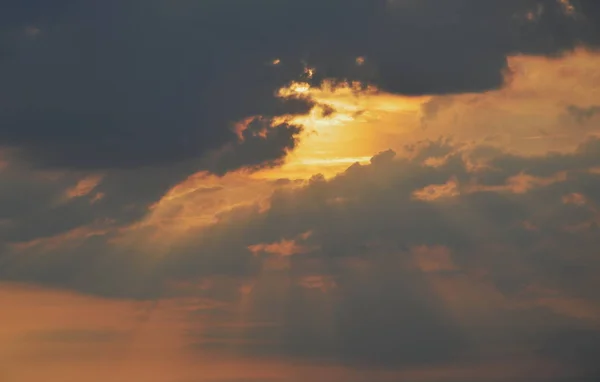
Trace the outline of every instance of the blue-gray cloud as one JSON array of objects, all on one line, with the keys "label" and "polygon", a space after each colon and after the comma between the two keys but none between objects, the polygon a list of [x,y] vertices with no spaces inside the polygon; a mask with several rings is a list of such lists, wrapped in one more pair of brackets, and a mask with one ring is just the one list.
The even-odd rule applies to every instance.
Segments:
[{"label": "blue-gray cloud", "polygon": [[[515,53],[558,55],[580,45],[598,47],[598,5],[592,0],[573,1],[576,13],[570,15],[558,1],[542,0],[513,1],[439,0],[390,2],[386,0],[273,1],[142,1],[138,0],[91,2],[61,1],[51,7],[43,2],[32,0],[24,2],[10,2],[0,21],[0,81],[0,145],[19,148],[25,156],[39,165],[66,168],[119,168],[169,164],[198,158],[237,140],[230,126],[240,119],[260,115],[265,117],[306,112],[312,104],[307,100],[281,100],[273,95],[279,87],[302,77],[305,65],[317,67],[316,82],[325,77],[372,82],[385,90],[406,94],[438,94],[482,91],[502,86],[507,69],[506,56]],[[356,66],[355,57],[366,56],[364,65]],[[286,145],[287,141],[271,140],[270,145]],[[271,151],[280,157],[284,151],[280,147]],[[281,65],[269,65],[273,59],[281,59]],[[252,165],[261,158],[247,158]]]}]

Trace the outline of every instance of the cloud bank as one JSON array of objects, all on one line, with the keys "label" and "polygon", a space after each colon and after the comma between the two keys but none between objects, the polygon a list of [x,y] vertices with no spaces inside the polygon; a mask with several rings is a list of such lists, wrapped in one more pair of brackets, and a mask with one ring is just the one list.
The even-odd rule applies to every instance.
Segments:
[{"label": "cloud bank", "polygon": [[[200,158],[237,140],[231,126],[242,119],[256,116],[269,117],[306,112],[310,107],[309,100],[282,100],[274,95],[280,87],[305,76],[306,67],[316,67],[315,81],[324,78],[360,80],[372,83],[384,90],[404,94],[441,94],[483,91],[500,87],[508,74],[507,56],[520,53],[556,56],[580,46],[598,47],[598,11],[596,1],[495,1],[484,3],[474,0],[441,1],[333,0],[327,2],[287,0],[276,3],[260,0],[245,3],[226,1],[109,1],[96,4],[62,1],[51,7],[33,0],[8,6],[0,26],[2,57],[0,65],[2,107],[0,111],[0,145],[15,148],[38,165],[63,168],[108,169],[164,165]],[[287,142],[271,139],[275,155],[281,156]],[[363,65],[357,65],[356,57],[364,57]],[[254,164],[256,158],[235,166]],[[291,135],[298,128],[289,126]]]}]

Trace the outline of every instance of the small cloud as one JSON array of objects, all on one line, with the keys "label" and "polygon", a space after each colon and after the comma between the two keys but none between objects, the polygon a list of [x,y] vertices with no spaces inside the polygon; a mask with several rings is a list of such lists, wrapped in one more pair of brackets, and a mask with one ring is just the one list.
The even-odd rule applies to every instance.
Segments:
[{"label": "small cloud", "polygon": [[[68,189],[65,193],[67,198],[71,199],[88,195],[99,185],[103,178],[101,175],[91,175],[85,177],[78,181],[76,185]],[[95,200],[98,196],[98,193],[94,197]]]},{"label": "small cloud", "polygon": [[583,124],[591,119],[595,116],[600,113],[600,105],[594,105],[586,107],[581,107],[574,105],[569,105],[567,108],[567,113],[576,120],[579,124]]},{"label": "small cloud", "polygon": [[424,245],[413,248],[412,253],[417,267],[422,271],[426,273],[449,272],[455,271],[459,268],[452,261],[450,250],[446,247],[442,246],[428,246]]},{"label": "small cloud", "polygon": [[26,26],[24,30],[25,35],[30,38],[33,39],[37,38],[41,33],[41,31],[38,27],[30,25],[31,26]]},{"label": "small cloud", "polygon": [[572,4],[570,0],[558,0],[559,5],[560,4],[563,14],[567,15],[568,16],[574,16],[576,12],[575,6]]},{"label": "small cloud", "polygon": [[579,193],[570,193],[572,194],[564,195],[562,199],[563,203],[568,204],[572,204],[580,206],[585,205],[587,202],[586,198],[583,194]]},{"label": "small cloud", "polygon": [[460,195],[460,191],[458,182],[456,178],[452,178],[447,182],[443,184],[435,184],[429,185],[421,189],[417,190],[413,192],[413,197],[418,200],[429,201],[434,201],[440,199],[445,199],[455,197]]},{"label": "small cloud", "polygon": [[333,277],[325,275],[313,275],[309,276],[305,276],[298,282],[301,286],[307,289],[317,289],[325,292],[337,287],[337,285]]},{"label": "small cloud", "polygon": [[248,249],[252,252],[254,256],[258,256],[262,254],[274,255],[284,257],[308,253],[316,248],[300,244],[297,242],[307,240],[312,233],[308,232],[298,236],[298,238],[294,240],[289,240],[283,239],[277,242],[269,243],[262,243],[249,246]]}]

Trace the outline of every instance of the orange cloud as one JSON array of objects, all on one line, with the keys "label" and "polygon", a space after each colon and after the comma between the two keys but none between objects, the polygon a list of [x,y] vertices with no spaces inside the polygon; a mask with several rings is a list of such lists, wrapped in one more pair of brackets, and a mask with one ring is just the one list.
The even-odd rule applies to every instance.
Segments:
[{"label": "orange cloud", "polygon": [[439,185],[431,185],[427,186],[422,189],[413,192],[413,197],[420,200],[429,201],[434,201],[440,199],[451,198],[460,195],[459,185],[456,179],[450,179],[447,183]]},{"label": "orange cloud", "polygon": [[420,246],[412,249],[412,253],[414,257],[417,267],[424,272],[441,272],[458,270],[458,267],[453,263],[449,249],[442,246],[435,246],[431,247],[425,246]]},{"label": "orange cloud", "polygon": [[263,253],[267,254],[280,256],[284,257],[307,253],[315,249],[314,247],[303,245],[298,243],[297,240],[307,240],[312,233],[308,232],[299,236],[298,239],[290,240],[282,239],[281,241],[272,243],[263,243],[249,246],[248,248],[255,257]]},{"label": "orange cloud", "polygon": [[196,237],[194,232],[210,227],[219,221],[222,215],[236,208],[245,207],[252,208],[257,205],[264,209],[268,207],[266,203],[269,197],[276,189],[295,186],[294,182],[279,182],[275,180],[256,179],[243,172],[235,172],[219,177],[200,172],[190,176],[184,181],[174,187],[163,196],[158,202],[151,206],[147,216],[136,224],[123,231],[119,238],[114,241],[117,245],[131,245],[142,248],[151,253],[166,251],[172,243],[185,241]]},{"label": "orange cloud", "polygon": [[112,232],[111,221],[101,222],[87,226],[78,227],[64,233],[50,237],[34,239],[30,241],[24,242],[14,243],[11,245],[15,250],[20,251],[34,250],[35,251],[49,251],[56,250],[60,248],[70,247],[74,247],[88,239],[93,237],[106,235]]},{"label": "orange cloud", "polygon": [[537,306],[548,308],[558,314],[584,320],[600,326],[600,303],[582,298],[571,297],[567,294],[559,290],[543,287],[542,285],[533,283],[527,287],[521,295],[521,298],[528,303]]},{"label": "orange cloud", "polygon": [[[103,176],[99,175],[91,175],[85,177],[78,181],[76,185],[66,190],[65,193],[66,197],[69,199],[85,196],[89,194],[99,185],[103,178]],[[94,195],[94,199],[98,198],[98,194]]]},{"label": "orange cloud", "polygon": [[587,202],[587,198],[583,195],[580,193],[570,193],[572,194],[565,195],[562,199],[564,204],[573,204],[581,206],[586,204]]},{"label": "orange cloud", "polygon": [[298,283],[305,288],[310,289],[317,289],[323,292],[326,292],[332,289],[337,287],[335,280],[331,276],[319,275],[313,275],[309,276],[304,276]]}]

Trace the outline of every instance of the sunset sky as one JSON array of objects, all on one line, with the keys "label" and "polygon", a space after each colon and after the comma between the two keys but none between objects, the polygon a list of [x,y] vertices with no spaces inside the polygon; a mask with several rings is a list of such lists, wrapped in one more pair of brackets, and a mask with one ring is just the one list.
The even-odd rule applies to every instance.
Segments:
[{"label": "sunset sky", "polygon": [[600,17],[600,0],[4,0],[0,8],[0,382],[595,382],[600,380]]}]

